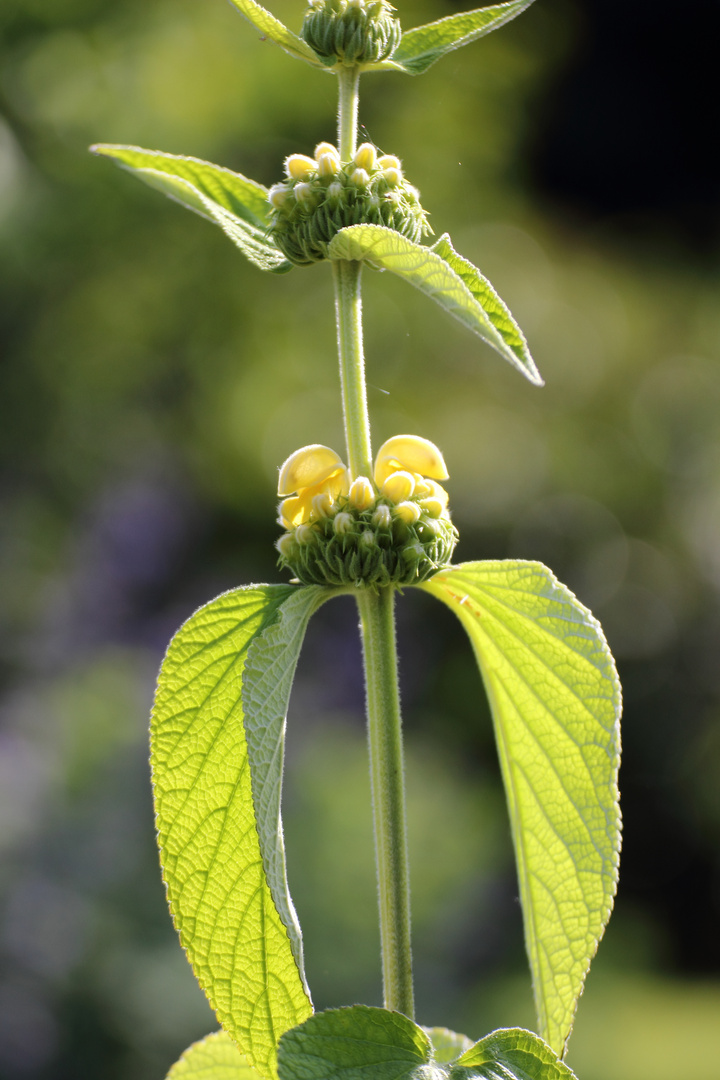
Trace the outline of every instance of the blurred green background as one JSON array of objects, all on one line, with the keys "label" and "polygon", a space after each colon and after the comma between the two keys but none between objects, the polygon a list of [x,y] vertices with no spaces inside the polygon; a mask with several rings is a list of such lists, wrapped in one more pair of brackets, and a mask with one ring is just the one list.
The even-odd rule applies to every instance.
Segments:
[{"label": "blurred green background", "polygon": [[[282,157],[333,137],[335,82],[268,45],[222,0],[1,0],[0,13],[0,1074],[3,1080],[153,1080],[215,1022],[174,937],[156,864],[145,733],[155,671],[173,629],[201,603],[235,584],[279,579],[274,564],[276,468],[293,449],[312,441],[342,448],[329,271],[322,265],[277,279],[250,268],[220,232],[85,151],[93,141],[128,142],[211,159],[269,184],[280,178]],[[366,274],[366,344],[375,443],[401,431],[417,432],[440,444],[448,461],[459,558],[535,557],[546,562],[602,620],[625,684],[624,851],[617,907],[581,1004],[568,1058],[582,1080],[714,1080],[720,1055],[720,311],[718,304],[718,176],[712,164],[711,82],[720,15],[716,0],[688,0],[681,25],[667,0],[539,0],[517,22],[442,61],[420,80],[387,73],[363,79],[361,121],[378,146],[401,157],[438,234],[444,231],[489,276],[522,324],[548,386],[539,391],[412,289],[386,275]],[[534,1024],[507,824],[486,706],[464,635],[440,605],[409,590],[398,605],[408,761],[419,1021],[482,1036],[492,1025]],[[338,599],[311,623],[289,716],[286,826],[290,881],[305,931],[309,978],[318,1007],[380,998],[359,650],[352,602]],[[400,15],[410,27],[456,10],[443,0],[407,0]],[[272,10],[298,30],[301,4],[275,0]]]}]

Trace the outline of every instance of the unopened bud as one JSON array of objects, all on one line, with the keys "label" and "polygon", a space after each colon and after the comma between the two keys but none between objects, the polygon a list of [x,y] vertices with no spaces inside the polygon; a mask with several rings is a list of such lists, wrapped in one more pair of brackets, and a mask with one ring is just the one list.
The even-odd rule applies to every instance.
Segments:
[{"label": "unopened bud", "polygon": [[371,507],[375,501],[376,496],[374,488],[369,479],[363,476],[359,476],[353,482],[350,487],[348,498],[349,503],[357,510],[363,511]]},{"label": "unopened bud", "polygon": [[331,496],[328,492],[322,492],[312,498],[313,515],[316,517],[327,517],[331,516],[333,507],[333,500]]},{"label": "unopened bud", "polygon": [[435,497],[428,497],[420,500],[419,504],[422,510],[429,514],[431,518],[435,518],[436,519],[441,517],[445,509],[442,501]]},{"label": "unopened bud", "polygon": [[376,509],[371,519],[373,526],[377,529],[390,530],[392,523],[392,514],[390,508],[385,504],[380,504]]},{"label": "unopened bud", "polygon": [[341,512],[336,515],[333,525],[336,535],[344,535],[352,530],[354,523],[352,515],[346,512]]},{"label": "unopened bud", "polygon": [[292,559],[297,550],[297,545],[294,534],[288,532],[279,537],[275,543],[275,547],[283,558]]},{"label": "unopened bud", "polygon": [[285,160],[285,169],[288,177],[292,179],[302,180],[316,171],[317,165],[315,160],[305,155],[297,154],[289,155]]},{"label": "unopened bud", "polygon": [[337,203],[341,200],[344,190],[343,186],[340,182],[334,181],[327,189],[327,198],[333,203]]},{"label": "unopened bud", "polygon": [[359,168],[354,170],[350,177],[351,182],[358,187],[366,187],[369,182],[369,174],[363,169]]},{"label": "unopened bud", "polygon": [[386,182],[392,187],[396,187],[402,183],[403,175],[401,170],[393,167],[383,168],[383,176]]},{"label": "unopened bud", "polygon": [[363,143],[358,148],[353,159],[355,164],[360,168],[369,172],[373,171],[376,166],[376,149],[374,145],[370,143]]},{"label": "unopened bud", "polygon": [[414,493],[415,482],[413,477],[409,472],[403,471],[395,471],[388,476],[382,487],[382,494],[393,501],[399,503],[409,498]]},{"label": "unopened bud", "polygon": [[317,537],[314,528],[310,525],[306,523],[300,523],[295,530],[295,540],[301,545],[306,545],[312,542]]},{"label": "unopened bud", "polygon": [[382,155],[377,160],[377,167],[383,169],[391,168],[402,172],[402,167],[400,159],[393,155]]},{"label": "unopened bud", "polygon": [[289,190],[282,182],[271,186],[268,192],[268,200],[275,209],[280,209],[286,202],[289,194]]},{"label": "unopened bud", "polygon": [[314,156],[317,161],[325,154],[332,154],[339,157],[338,152],[336,147],[328,142],[321,142],[315,147]]},{"label": "unopened bud", "polygon": [[293,191],[297,201],[304,204],[308,204],[314,200],[314,194],[311,183],[301,182],[294,186]]},{"label": "unopened bud", "polygon": [[336,175],[341,169],[341,163],[339,158],[336,153],[326,152],[319,157],[318,162],[318,172],[321,177],[324,177]]},{"label": "unopened bud", "polygon": [[367,548],[375,546],[375,533],[370,529],[365,529],[360,537],[360,544]]},{"label": "unopened bud", "polygon": [[394,509],[397,516],[408,525],[412,525],[420,519],[421,512],[417,503],[409,501],[404,501],[397,504]]}]

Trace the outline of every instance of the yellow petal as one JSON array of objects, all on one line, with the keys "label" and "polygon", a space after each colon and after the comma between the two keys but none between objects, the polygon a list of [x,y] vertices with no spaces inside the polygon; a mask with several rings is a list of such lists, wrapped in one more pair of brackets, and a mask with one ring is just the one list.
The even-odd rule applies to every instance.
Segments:
[{"label": "yellow petal", "polygon": [[394,510],[395,514],[403,520],[406,524],[411,525],[418,521],[421,515],[420,509],[417,503],[409,501],[403,501],[395,506]]},{"label": "yellow petal", "polygon": [[311,507],[309,500],[303,496],[293,496],[282,501],[279,507],[279,522],[287,529],[291,529],[302,523],[307,521],[310,517]]},{"label": "yellow petal", "polygon": [[280,469],[278,484],[278,494],[282,496],[298,492],[303,488],[321,484],[335,473],[341,470],[345,471],[345,466],[335,451],[328,447],[318,444],[313,444],[299,449],[289,456]]},{"label": "yellow petal", "polygon": [[440,450],[429,440],[414,435],[401,435],[390,438],[379,449],[375,462],[374,479],[380,489],[390,473],[399,470],[405,470],[438,480],[447,479],[448,473]]}]

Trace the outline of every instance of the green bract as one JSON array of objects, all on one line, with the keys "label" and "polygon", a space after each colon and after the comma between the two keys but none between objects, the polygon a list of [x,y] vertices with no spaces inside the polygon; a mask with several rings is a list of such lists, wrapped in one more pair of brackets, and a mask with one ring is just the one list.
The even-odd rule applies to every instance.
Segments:
[{"label": "green bract", "polygon": [[385,0],[310,0],[302,25],[302,37],[318,56],[331,67],[337,63],[349,65],[379,62],[391,56],[401,39],[400,21],[394,16],[395,8]]}]

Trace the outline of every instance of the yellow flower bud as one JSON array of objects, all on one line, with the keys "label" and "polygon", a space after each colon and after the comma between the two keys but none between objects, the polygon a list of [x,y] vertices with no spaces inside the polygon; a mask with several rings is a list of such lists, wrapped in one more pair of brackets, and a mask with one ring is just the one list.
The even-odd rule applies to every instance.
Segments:
[{"label": "yellow flower bud", "polygon": [[358,148],[353,159],[357,167],[369,172],[373,171],[376,166],[376,150],[373,144],[369,143],[363,143]]},{"label": "yellow flower bud", "polygon": [[341,167],[340,159],[336,153],[327,152],[321,155],[318,160],[318,172],[321,177],[335,176],[340,171]]},{"label": "yellow flower bud", "polygon": [[313,527],[307,523],[303,523],[298,525],[295,531],[295,538],[298,543],[302,545],[306,545],[312,542],[316,535]]},{"label": "yellow flower bud", "polygon": [[436,519],[441,517],[445,509],[442,501],[435,497],[428,497],[430,498],[421,499],[419,505],[429,516]]},{"label": "yellow flower bud", "polygon": [[338,152],[336,147],[328,142],[321,142],[315,147],[314,156],[319,163],[320,158],[325,154],[331,154],[338,157]]},{"label": "yellow flower bud", "polygon": [[300,182],[295,185],[293,192],[295,197],[298,202],[308,204],[314,199],[314,193],[312,185],[307,182]]},{"label": "yellow flower bud", "polygon": [[419,520],[421,513],[420,509],[417,503],[409,501],[403,501],[396,505],[394,509],[395,514],[410,526]]},{"label": "yellow flower bud", "polygon": [[392,168],[402,173],[402,168],[400,160],[395,155],[383,155],[377,159],[377,167],[383,169]]},{"label": "yellow flower bud", "polygon": [[311,506],[312,504],[312,513],[314,517],[327,517],[331,516],[334,503],[330,494],[326,490],[312,497]]},{"label": "yellow flower bud", "polygon": [[392,187],[397,187],[402,183],[403,177],[401,170],[394,168],[385,168],[383,171],[383,176],[387,183]]},{"label": "yellow flower bud", "polygon": [[268,192],[268,200],[273,207],[277,209],[281,208],[286,202],[289,194],[289,190],[283,183],[272,185]]},{"label": "yellow flower bud", "polygon": [[350,531],[353,528],[354,522],[352,515],[346,512],[341,512],[336,515],[333,525],[336,535],[344,535]]},{"label": "yellow flower bud", "polygon": [[348,499],[350,504],[359,511],[363,511],[371,507],[375,501],[376,497],[374,489],[369,479],[363,476],[358,476],[352,483],[349,490]]},{"label": "yellow flower bud", "polygon": [[351,183],[358,187],[366,187],[368,184],[370,179],[368,174],[364,169],[358,168],[353,171],[350,177]]},{"label": "yellow flower bud", "polygon": [[388,498],[397,503],[407,499],[414,493],[415,483],[413,476],[409,472],[403,471],[395,471],[390,474],[382,485],[381,493]]},{"label": "yellow flower bud", "polygon": [[296,541],[293,533],[286,532],[275,541],[275,546],[278,551],[284,558],[291,559],[296,551]]},{"label": "yellow flower bud", "polygon": [[314,159],[302,154],[292,154],[287,157],[284,164],[287,176],[292,179],[300,180],[304,179],[315,172],[317,168],[317,163]]}]

